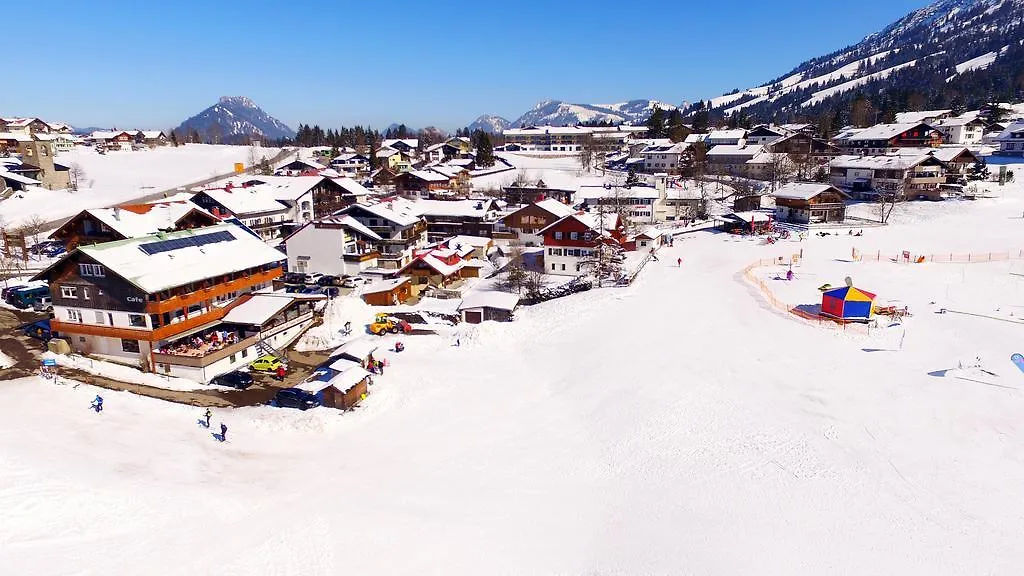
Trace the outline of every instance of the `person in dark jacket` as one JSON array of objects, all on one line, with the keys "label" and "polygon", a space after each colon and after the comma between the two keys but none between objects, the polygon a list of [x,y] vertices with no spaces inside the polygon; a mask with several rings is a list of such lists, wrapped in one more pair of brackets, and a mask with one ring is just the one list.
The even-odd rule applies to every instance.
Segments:
[{"label": "person in dark jacket", "polygon": [[221,435],[220,439],[222,442],[227,440],[226,439],[226,433],[228,429],[226,425],[222,422],[220,425]]},{"label": "person in dark jacket", "polygon": [[212,415],[212,411],[208,408],[207,408],[204,414],[205,420],[205,425],[208,429],[210,426],[210,422]]}]

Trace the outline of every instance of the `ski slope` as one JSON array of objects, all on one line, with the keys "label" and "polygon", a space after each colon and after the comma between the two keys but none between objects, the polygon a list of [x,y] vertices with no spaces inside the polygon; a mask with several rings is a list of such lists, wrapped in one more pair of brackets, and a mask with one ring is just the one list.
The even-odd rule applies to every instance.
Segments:
[{"label": "ski slope", "polygon": [[[984,306],[1024,304],[1017,262],[971,265],[844,263],[854,245],[861,251],[974,252],[1022,245],[1023,187],[995,188],[996,198],[960,203],[916,203],[898,208],[891,227],[866,229],[863,238],[842,235],[776,244],[711,233],[684,234],[628,288],[597,290],[517,311],[515,323],[461,327],[451,335],[404,337],[406,352],[393,354],[364,406],[349,414],[250,408],[215,412],[213,423],[227,422],[229,443],[219,444],[195,424],[201,410],[109,391],[101,416],[86,409],[96,390],[22,379],[0,385],[0,402],[8,406],[0,439],[0,565],[10,574],[647,574],[1017,574],[1024,555],[1018,539],[1024,523],[1024,376],[1009,363],[1008,354],[1020,342],[1021,326],[997,320],[933,312],[947,296],[968,301],[991,296]],[[885,333],[870,337],[821,329],[772,310],[738,272],[751,261],[804,250],[797,281],[779,292],[786,299],[817,299],[820,282],[841,283],[844,274],[887,299],[906,299],[913,309],[901,350]],[[979,355],[1000,385],[932,374]]]}]

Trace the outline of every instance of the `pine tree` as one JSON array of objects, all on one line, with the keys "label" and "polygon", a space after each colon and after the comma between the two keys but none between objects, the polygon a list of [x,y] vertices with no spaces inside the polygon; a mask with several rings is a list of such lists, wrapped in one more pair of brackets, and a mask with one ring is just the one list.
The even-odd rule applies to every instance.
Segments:
[{"label": "pine tree", "polygon": [[673,110],[669,113],[667,125],[667,136],[674,142],[680,142],[686,139],[688,129],[684,123],[683,116],[678,108]]},{"label": "pine tree", "polygon": [[693,130],[698,133],[706,133],[710,125],[710,115],[704,101],[699,101],[695,107],[695,110],[692,117],[692,122]]},{"label": "pine tree", "polygon": [[481,130],[477,130],[473,136],[472,141],[477,151],[476,164],[481,167],[488,167],[493,166],[495,162],[492,143],[489,134]]},{"label": "pine tree", "polygon": [[647,122],[648,132],[648,138],[664,138],[666,133],[665,122],[666,120],[664,112],[659,107],[655,106],[653,111]]}]

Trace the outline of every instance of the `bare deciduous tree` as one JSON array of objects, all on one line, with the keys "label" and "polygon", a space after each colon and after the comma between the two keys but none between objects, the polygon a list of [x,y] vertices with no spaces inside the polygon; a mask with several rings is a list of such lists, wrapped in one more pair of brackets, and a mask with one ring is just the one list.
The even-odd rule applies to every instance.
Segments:
[{"label": "bare deciduous tree", "polygon": [[889,189],[878,191],[877,201],[879,212],[879,219],[882,224],[886,224],[898,203],[905,200],[907,191],[909,188],[909,173],[904,179]]},{"label": "bare deciduous tree", "polygon": [[583,138],[577,154],[581,168],[583,172],[590,172],[594,164],[596,152],[595,145],[595,141],[592,134],[587,134]]},{"label": "bare deciduous tree", "polygon": [[86,183],[87,174],[84,168],[79,163],[75,162],[69,166],[70,189],[74,191],[78,191],[81,185]]},{"label": "bare deciduous tree", "polygon": [[43,231],[46,221],[38,214],[31,214],[24,222],[19,230],[20,232],[24,233],[26,239],[31,238],[31,243],[36,245],[39,241],[39,238]]}]

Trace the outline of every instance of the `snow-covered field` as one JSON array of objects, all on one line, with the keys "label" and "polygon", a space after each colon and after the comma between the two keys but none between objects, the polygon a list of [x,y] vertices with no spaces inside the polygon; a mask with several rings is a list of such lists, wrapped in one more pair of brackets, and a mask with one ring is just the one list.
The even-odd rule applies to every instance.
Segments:
[{"label": "snow-covered field", "polygon": [[498,153],[497,155],[509,162],[516,169],[494,174],[473,178],[472,183],[475,190],[497,189],[511,184],[519,177],[520,173],[524,174],[528,182],[535,184],[537,180],[542,179],[549,188],[575,190],[585,178],[595,178],[598,174],[587,174],[582,171],[578,157],[570,153],[560,157],[529,156],[512,153]]},{"label": "snow-covered field", "polygon": [[[103,207],[128,201],[220,174],[232,172],[235,162],[250,163],[250,147],[239,146],[189,144],[184,146],[125,152],[111,152],[101,155],[91,148],[82,147],[57,157],[58,161],[67,165],[78,164],[85,172],[79,191],[54,191],[37,188],[18,193],[0,203],[0,215],[7,224],[17,224],[36,215],[48,221],[71,216],[87,208]],[[258,148],[255,152],[257,159],[272,158],[280,151],[276,148]]]},{"label": "snow-covered field", "polygon": [[[934,312],[945,303],[987,313],[1022,306],[1020,261],[970,265],[845,262],[854,246],[861,252],[966,253],[1024,249],[1024,185],[999,188],[999,197],[971,202],[901,205],[888,228],[866,228],[862,237],[843,235],[774,244],[704,232],[683,234],[627,288],[596,290],[517,311],[515,323],[460,327],[458,348],[445,336],[402,336],[407,351],[387,354],[389,366],[362,407],[345,415],[324,408],[305,413],[263,407],[218,411],[213,420],[230,426],[225,445],[194,425],[201,410],[108,391],[102,415],[86,409],[96,390],[26,379],[0,383],[0,402],[8,407],[0,440],[0,565],[10,574],[937,574],[1018,574],[1024,555],[1019,536],[1024,525],[1024,375],[1009,362],[1009,353],[1020,350],[1022,325],[983,317]],[[784,300],[815,302],[820,283],[841,284],[845,275],[888,302],[905,302],[911,309],[903,340],[820,329],[770,308],[739,272],[751,262],[802,250],[805,258],[792,284],[773,280]],[[945,371],[979,355],[997,382],[948,377]]]}]

